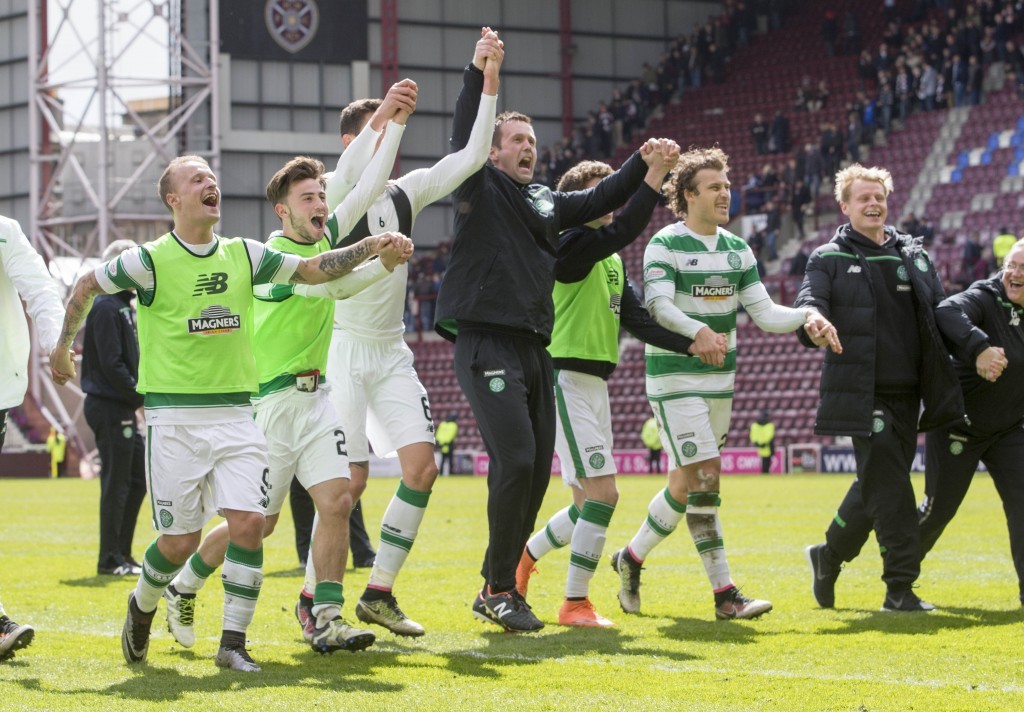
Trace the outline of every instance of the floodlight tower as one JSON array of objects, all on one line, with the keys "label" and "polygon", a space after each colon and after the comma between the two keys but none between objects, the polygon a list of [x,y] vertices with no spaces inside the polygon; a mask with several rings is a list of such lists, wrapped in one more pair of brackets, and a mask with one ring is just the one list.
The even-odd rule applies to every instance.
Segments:
[{"label": "floodlight tower", "polygon": [[[28,0],[28,118],[30,217],[25,232],[56,274],[68,285],[84,259],[99,256],[109,242],[123,237],[142,242],[166,232],[171,222],[155,191],[156,178],[169,160],[183,152],[205,156],[215,171],[219,169],[217,44],[219,0]],[[30,392],[47,416],[73,430],[80,413],[82,396],[79,389],[57,390],[47,376],[46,357],[34,346]]]}]

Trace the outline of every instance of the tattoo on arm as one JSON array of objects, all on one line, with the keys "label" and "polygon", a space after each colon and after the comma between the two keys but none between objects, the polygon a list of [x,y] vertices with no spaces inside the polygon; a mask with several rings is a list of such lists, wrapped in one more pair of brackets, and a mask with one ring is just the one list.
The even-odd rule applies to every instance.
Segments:
[{"label": "tattoo on arm", "polygon": [[373,243],[367,238],[349,247],[331,250],[305,262],[313,268],[313,273],[300,274],[301,268],[297,270],[289,280],[293,283],[302,283],[317,284],[339,278],[351,272],[354,268],[373,254]]},{"label": "tattoo on arm", "polygon": [[103,291],[100,287],[93,272],[88,272],[76,282],[66,307],[66,314],[58,344],[70,349],[76,335],[90,310],[95,296]]}]

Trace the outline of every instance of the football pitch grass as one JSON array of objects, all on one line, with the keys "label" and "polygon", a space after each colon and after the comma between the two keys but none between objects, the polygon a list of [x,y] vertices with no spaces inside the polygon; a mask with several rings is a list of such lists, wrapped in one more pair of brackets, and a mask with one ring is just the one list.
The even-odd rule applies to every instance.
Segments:
[{"label": "football pitch grass", "polygon": [[[988,477],[980,474],[959,515],[924,565],[918,593],[941,608],[932,614],[880,613],[884,592],[875,542],[840,575],[836,610],[819,610],[812,599],[804,546],[818,541],[851,479],[847,476],[724,477],[722,514],[726,546],[735,580],[748,595],[774,601],[774,611],[755,621],[715,621],[707,579],[684,524],[649,557],[642,581],[642,615],[626,616],[616,605],[617,577],[607,564],[607,554],[629,541],[662,477],[620,477],[620,497],[591,596],[598,610],[617,623],[612,629],[574,629],[557,626],[569,549],[557,550],[539,562],[528,596],[546,629],[531,635],[508,635],[471,617],[470,604],[479,585],[479,563],[486,540],[486,486],[483,478],[457,477],[438,480],[415,546],[395,590],[404,611],[428,629],[425,638],[403,640],[376,626],[377,643],[367,651],[320,656],[303,643],[293,610],[301,582],[287,509],[276,532],[265,544],[265,580],[249,638],[250,653],[264,667],[261,674],[247,675],[214,667],[222,605],[221,584],[213,579],[199,597],[195,648],[184,650],[168,635],[161,601],[146,666],[129,667],[122,658],[119,636],[133,579],[95,576],[99,483],[92,480],[0,480],[0,597],[13,619],[36,627],[34,644],[0,666],[0,710],[135,709],[188,710],[433,709],[1024,710],[1022,613],[1000,504]],[[373,533],[397,481],[375,478],[364,498],[368,527]],[[347,570],[345,616],[354,623],[353,605],[367,579],[368,570]],[[540,521],[567,503],[570,494],[553,478]],[[152,538],[146,503],[136,537],[136,558]]]}]

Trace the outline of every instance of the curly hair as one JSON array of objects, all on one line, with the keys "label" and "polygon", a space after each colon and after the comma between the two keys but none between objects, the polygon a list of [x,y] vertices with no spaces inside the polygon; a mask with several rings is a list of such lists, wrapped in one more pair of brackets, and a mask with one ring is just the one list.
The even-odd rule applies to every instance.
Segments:
[{"label": "curly hair", "polygon": [[891,174],[887,169],[879,167],[867,168],[858,163],[854,163],[836,173],[834,193],[836,201],[840,203],[848,202],[850,195],[850,189],[853,183],[857,180],[873,181],[881,184],[885,191],[886,198],[895,190]]},{"label": "curly hair", "polygon": [[685,218],[687,211],[685,192],[696,194],[699,192],[696,177],[699,171],[706,169],[728,172],[729,168],[727,155],[717,144],[709,148],[691,148],[681,155],[676,167],[665,186],[665,194],[667,198],[669,208],[678,218]]},{"label": "curly hair", "polygon": [[568,192],[584,190],[589,182],[595,178],[604,178],[614,172],[610,165],[601,161],[586,160],[577,164],[563,174],[557,185],[557,190],[561,192]]}]

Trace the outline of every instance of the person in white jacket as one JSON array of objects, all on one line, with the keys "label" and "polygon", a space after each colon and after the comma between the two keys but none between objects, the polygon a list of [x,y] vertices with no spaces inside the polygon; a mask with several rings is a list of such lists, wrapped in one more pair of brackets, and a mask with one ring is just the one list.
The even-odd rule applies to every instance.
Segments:
[{"label": "person in white jacket", "polygon": [[[28,327],[22,303],[23,298],[32,318],[41,347],[48,354],[54,347],[59,336],[64,316],[64,312],[57,286],[48,273],[45,263],[24,234],[18,222],[0,215],[0,374],[0,443],[2,449],[6,433],[7,410],[21,403],[27,390],[30,347]],[[28,646],[33,641],[34,631],[31,626],[17,624],[8,617],[0,602],[0,661],[13,657],[14,651]]]}]

